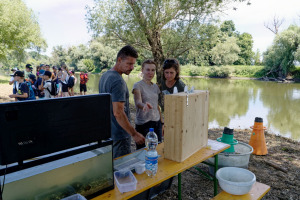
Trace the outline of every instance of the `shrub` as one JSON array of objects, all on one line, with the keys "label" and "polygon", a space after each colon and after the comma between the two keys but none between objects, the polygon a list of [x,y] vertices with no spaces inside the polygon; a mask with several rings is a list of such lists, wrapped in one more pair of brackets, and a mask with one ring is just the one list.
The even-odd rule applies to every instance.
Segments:
[{"label": "shrub", "polygon": [[229,77],[230,73],[230,71],[228,67],[211,67],[208,71],[208,76],[212,78],[225,78]]}]

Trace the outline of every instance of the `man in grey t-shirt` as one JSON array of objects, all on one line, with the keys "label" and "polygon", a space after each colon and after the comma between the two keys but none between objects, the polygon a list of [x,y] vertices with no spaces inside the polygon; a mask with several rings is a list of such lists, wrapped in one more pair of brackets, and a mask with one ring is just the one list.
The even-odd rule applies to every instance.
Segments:
[{"label": "man in grey t-shirt", "polygon": [[134,68],[134,65],[138,56],[136,51],[132,46],[127,45],[118,52],[117,59],[115,66],[110,70],[103,74],[99,82],[99,93],[111,93],[112,105],[111,134],[113,141],[113,157],[116,158],[127,154],[131,152],[131,139],[130,134],[137,144],[142,144],[146,141],[143,135],[139,133],[131,126],[130,121],[129,94],[127,86],[125,81],[123,80],[122,75],[123,74],[129,75]]}]

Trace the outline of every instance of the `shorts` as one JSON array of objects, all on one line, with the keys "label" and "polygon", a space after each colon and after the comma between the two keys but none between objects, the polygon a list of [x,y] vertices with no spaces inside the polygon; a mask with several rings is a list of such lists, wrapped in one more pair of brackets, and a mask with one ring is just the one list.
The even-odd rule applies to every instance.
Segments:
[{"label": "shorts", "polygon": [[80,84],[80,92],[84,91],[85,93],[87,90],[86,84]]},{"label": "shorts", "polygon": [[62,83],[62,92],[68,92],[68,85],[64,83]]},{"label": "shorts", "polygon": [[127,138],[121,140],[113,141],[113,158],[115,158],[123,156],[128,154],[131,153],[131,137]]}]

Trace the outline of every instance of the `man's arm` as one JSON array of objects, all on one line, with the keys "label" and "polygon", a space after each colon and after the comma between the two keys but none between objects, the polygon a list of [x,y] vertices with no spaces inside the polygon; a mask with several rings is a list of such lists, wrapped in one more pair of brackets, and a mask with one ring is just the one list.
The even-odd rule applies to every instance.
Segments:
[{"label": "man's arm", "polygon": [[145,141],[145,139],[143,135],[139,133],[133,128],[128,119],[124,111],[124,102],[112,102],[113,108],[113,113],[116,119],[119,124],[125,131],[131,135],[137,144],[143,144]]},{"label": "man's arm", "polygon": [[8,96],[11,98],[18,98],[16,97],[21,98],[28,98],[28,93],[23,93],[22,95],[18,94],[14,94]]}]

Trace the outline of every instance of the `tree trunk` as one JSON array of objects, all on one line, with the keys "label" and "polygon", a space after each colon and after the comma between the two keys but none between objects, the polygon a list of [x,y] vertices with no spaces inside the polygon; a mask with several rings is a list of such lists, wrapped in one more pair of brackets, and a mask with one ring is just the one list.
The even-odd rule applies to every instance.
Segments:
[{"label": "tree trunk", "polygon": [[161,84],[163,80],[163,71],[162,66],[163,68],[163,63],[165,59],[162,48],[161,42],[160,31],[156,30],[157,31],[153,31],[152,36],[152,37],[148,39],[149,44],[151,47],[151,49],[154,60],[157,64],[156,72],[157,78],[157,83],[161,88]]}]

